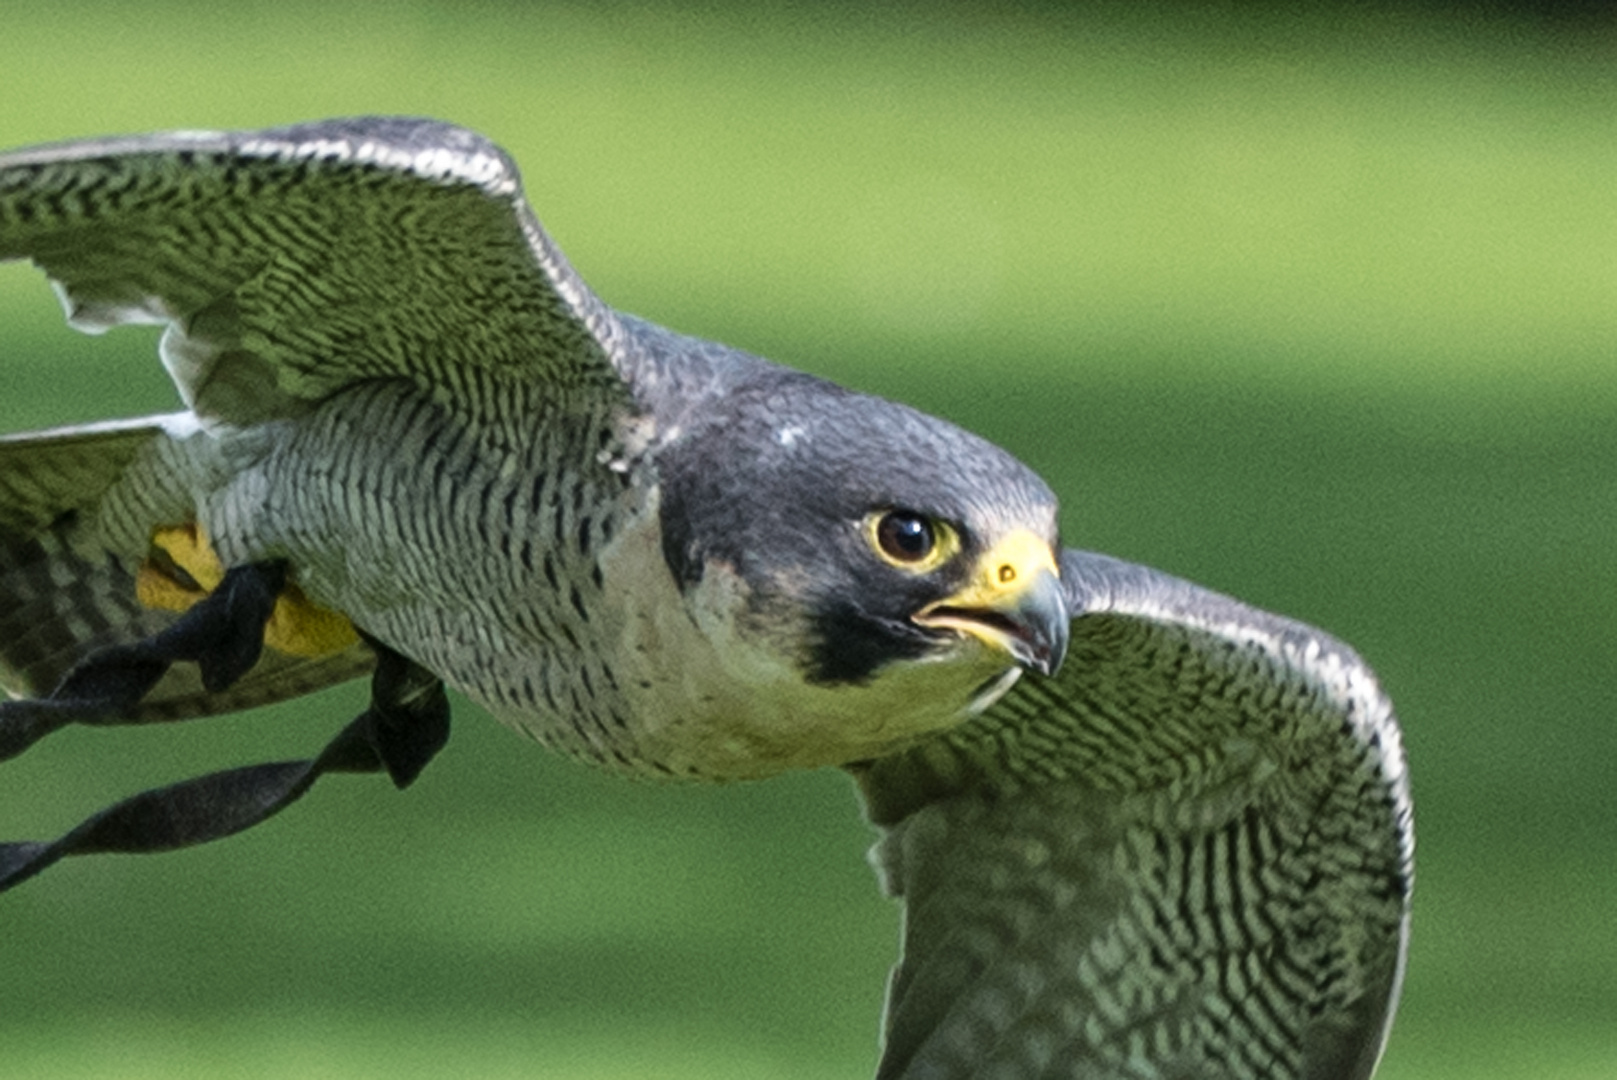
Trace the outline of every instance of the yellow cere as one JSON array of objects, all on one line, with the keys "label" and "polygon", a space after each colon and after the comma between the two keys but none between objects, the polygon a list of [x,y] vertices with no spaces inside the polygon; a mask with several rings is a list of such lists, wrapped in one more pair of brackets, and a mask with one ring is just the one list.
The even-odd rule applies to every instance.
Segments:
[{"label": "yellow cere", "polygon": [[965,587],[944,601],[946,606],[970,609],[991,609],[1002,606],[1034,581],[1039,571],[1044,570],[1059,578],[1059,571],[1049,542],[1029,530],[1016,530],[1001,539],[980,558],[978,568]]}]

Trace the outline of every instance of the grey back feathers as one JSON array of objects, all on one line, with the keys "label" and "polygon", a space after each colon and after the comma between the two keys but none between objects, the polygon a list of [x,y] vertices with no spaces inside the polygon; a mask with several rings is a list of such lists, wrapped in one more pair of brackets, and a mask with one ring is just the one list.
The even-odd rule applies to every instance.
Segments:
[{"label": "grey back feathers", "polygon": [[[295,586],[395,654],[470,692],[504,720],[575,756],[639,772],[758,776],[782,763],[841,763],[853,773],[880,839],[874,856],[888,892],[905,900],[904,953],[891,981],[882,1080],[1113,1078],[1364,1080],[1378,1061],[1401,980],[1412,875],[1412,815],[1399,732],[1389,704],[1361,659],[1329,636],[1145,568],[1074,550],[1059,556],[1072,646],[1058,675],[1026,671],[1000,700],[961,720],[981,680],[928,700],[949,664],[909,615],[963,588],[962,569],[907,575],[873,562],[857,523],[880,508],[910,509],[959,529],[965,566],[1006,529],[1055,543],[1055,496],[1010,455],[941,421],[611,311],[586,288],[536,223],[507,155],[478,135],[438,122],[370,117],[241,134],[186,133],[68,144],[0,156],[0,259],[32,258],[57,282],[76,327],[165,322],[162,355],[190,414],[0,440],[0,684],[15,696],[42,696],[96,650],[148,640],[177,617],[138,598],[142,573],[197,585],[153,547],[161,529],[194,528],[225,566],[287,563]],[[210,691],[178,664],[136,708],[146,718],[220,712],[309,691],[368,670],[373,652],[357,643],[302,655],[271,650],[231,688]],[[800,717],[828,724],[813,740],[747,728]],[[740,684],[728,647],[759,652],[757,684]],[[745,759],[752,736],[763,746],[844,756]],[[898,692],[876,693],[886,672],[913,661]],[[772,661],[806,684],[778,692]],[[884,733],[899,712],[914,728]]]}]

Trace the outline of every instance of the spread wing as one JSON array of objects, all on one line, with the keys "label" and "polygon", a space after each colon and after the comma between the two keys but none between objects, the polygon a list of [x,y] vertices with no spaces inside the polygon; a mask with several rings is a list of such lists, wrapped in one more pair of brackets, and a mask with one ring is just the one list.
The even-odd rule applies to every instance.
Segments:
[{"label": "spread wing", "polygon": [[610,358],[619,326],[610,311],[587,290],[539,226],[523,197],[516,168],[501,150],[473,132],[435,121],[362,117],[244,133],[178,133],[66,143],[0,155],[0,259],[31,257],[57,284],[73,326],[93,332],[127,322],[167,323],[161,354],[185,401],[204,418],[240,423],[294,413],[356,379],[409,377],[443,400],[475,405],[538,384],[585,409],[597,409],[623,392]]},{"label": "spread wing", "polygon": [[1399,729],[1373,674],[1351,650],[1325,635],[1152,570],[1070,550],[1061,564],[1074,622],[1067,662],[1053,680],[1025,676],[1002,702],[950,734],[859,771],[868,812],[885,833],[874,854],[888,890],[906,901],[903,955],[891,978],[880,1079],[931,1080],[1140,1077],[1364,1080],[1379,1059],[1402,975],[1413,855],[1411,808]]}]

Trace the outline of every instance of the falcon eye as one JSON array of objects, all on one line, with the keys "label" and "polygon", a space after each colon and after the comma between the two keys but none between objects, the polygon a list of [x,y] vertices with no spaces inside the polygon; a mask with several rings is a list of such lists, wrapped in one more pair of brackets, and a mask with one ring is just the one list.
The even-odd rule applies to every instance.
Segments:
[{"label": "falcon eye", "polygon": [[867,534],[872,545],[884,560],[892,565],[915,572],[927,572],[939,566],[958,550],[958,540],[951,526],[918,513],[902,510],[891,510],[871,515],[867,520]]},{"label": "falcon eye", "polygon": [[877,528],[877,537],[883,552],[899,562],[912,563],[923,561],[932,551],[935,544],[935,537],[930,523],[919,516],[900,512],[891,512],[882,516]]}]

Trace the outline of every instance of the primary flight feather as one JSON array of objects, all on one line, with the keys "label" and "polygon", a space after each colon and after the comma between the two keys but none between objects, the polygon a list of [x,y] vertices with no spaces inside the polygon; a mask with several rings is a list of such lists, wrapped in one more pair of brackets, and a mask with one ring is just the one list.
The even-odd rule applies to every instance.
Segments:
[{"label": "primary flight feather", "polygon": [[531,215],[510,159],[475,133],[433,121],[369,118],[237,134],[183,133],[64,144],[0,155],[0,259],[31,258],[57,285],[72,325],[92,331],[131,321],[165,324],[161,353],[186,412],[0,440],[0,686],[0,759],[69,723],[136,723],[237,710],[372,672],[372,706],[315,759],[217,773],[113,805],[55,841],[0,844],[0,889],[75,853],[181,847],[251,826],[297,797],[325,770],[384,768],[406,785],[447,737],[446,682],[546,746],[624,772],[724,780],[830,765],[852,773],[875,825],[883,886],[906,903],[903,953],[891,983],[880,1078],[1249,1077],[1331,1080],[1369,1077],[1383,1047],[1401,979],[1412,871],[1411,811],[1398,727],[1372,673],[1333,638],[1151,570],[1058,546],[1055,495],[1011,455],[941,420],[614,312],[585,287]]}]

